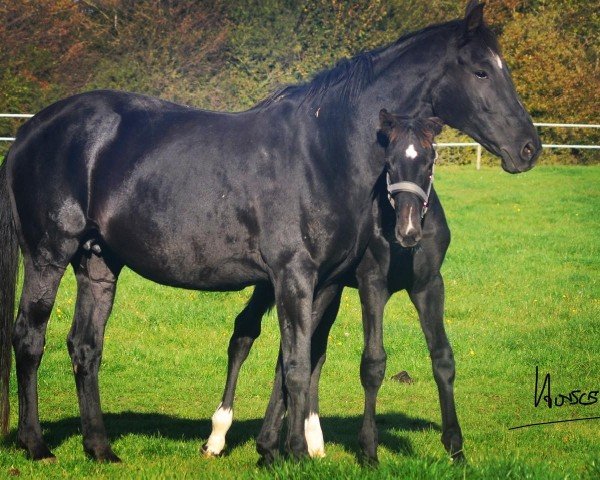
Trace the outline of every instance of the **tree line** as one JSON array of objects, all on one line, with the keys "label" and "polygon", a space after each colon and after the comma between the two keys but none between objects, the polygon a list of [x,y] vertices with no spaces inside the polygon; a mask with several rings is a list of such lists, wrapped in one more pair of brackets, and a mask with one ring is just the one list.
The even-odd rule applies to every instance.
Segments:
[{"label": "tree line", "polygon": [[[241,110],[249,107],[282,84],[308,80],[316,71],[333,66],[338,60],[395,40],[401,35],[428,25],[461,16],[466,2],[459,0],[373,0],[366,2],[335,0],[212,0],[18,0],[0,2],[0,107],[1,112],[35,112],[54,101],[71,94],[95,88],[113,88],[140,92],[199,107],[220,110]],[[536,121],[597,123],[600,94],[600,12],[591,1],[577,0],[487,0],[486,19],[499,36],[504,55],[522,99]],[[573,131],[543,130],[544,140],[563,143],[590,142],[600,143],[599,132],[584,130]],[[597,163],[598,154],[572,151],[559,156],[559,162]],[[0,126],[1,134],[14,133],[16,122],[4,121]]]}]

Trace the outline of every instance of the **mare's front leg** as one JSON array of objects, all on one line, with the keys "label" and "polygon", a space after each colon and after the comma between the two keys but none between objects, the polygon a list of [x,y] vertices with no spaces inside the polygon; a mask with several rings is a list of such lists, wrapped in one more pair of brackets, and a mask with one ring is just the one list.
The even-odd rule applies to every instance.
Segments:
[{"label": "mare's front leg", "polygon": [[[308,453],[312,456],[321,456],[324,449],[318,414],[318,380],[322,366],[325,360],[325,349],[330,328],[337,314],[342,288],[337,285],[330,285],[317,293],[313,307],[312,318],[312,330],[315,330],[311,344],[311,369],[309,409],[309,414],[305,419],[305,432]],[[277,455],[280,431],[287,407],[288,395],[283,376],[282,359],[282,353],[280,349],[273,388],[261,430],[257,439],[257,450],[261,457],[261,463],[270,464]],[[325,322],[321,326],[320,318]],[[311,412],[317,414],[311,416]]]},{"label": "mare's front leg", "polygon": [[119,462],[120,460],[113,452],[110,446],[104,425],[100,403],[98,380],[98,373],[101,361],[105,327],[113,304],[117,278],[122,266],[108,258],[84,251],[73,263],[77,282],[77,298],[73,323],[67,339],[67,343],[76,383],[81,419],[84,451],[97,461]]},{"label": "mare's front leg", "polygon": [[358,281],[361,302],[364,337],[364,347],[361,360],[360,376],[365,395],[363,422],[359,435],[359,443],[366,462],[374,464],[378,462],[377,452],[378,442],[378,433],[375,419],[376,411],[376,398],[384,378],[386,366],[386,354],[383,343],[383,315],[385,306],[390,296],[385,275],[383,275],[378,263],[370,250],[367,250],[357,270],[356,276]]},{"label": "mare's front leg", "polygon": [[453,460],[464,460],[462,434],[456,413],[453,387],[455,374],[455,364],[452,350],[443,325],[444,297],[444,286],[441,274],[437,273],[426,281],[410,288],[408,292],[413,303],[417,309],[420,321],[430,353],[434,377],[438,388],[442,420],[442,442]]},{"label": "mare's front leg", "polygon": [[261,321],[264,314],[273,306],[274,298],[273,287],[269,284],[258,284],[255,288],[249,302],[236,318],[235,322],[234,331],[230,340],[228,350],[228,363],[227,378],[221,402],[212,417],[212,430],[209,438],[202,448],[204,455],[208,457],[217,456],[221,454],[225,446],[225,438],[233,420],[233,404],[238,377],[242,365],[246,359],[255,340],[261,333]]},{"label": "mare's front leg", "polygon": [[313,458],[321,458],[325,456],[324,440],[319,418],[319,408],[318,391],[321,372],[326,359],[326,352],[329,334],[338,313],[343,289],[336,285],[329,287],[328,291],[318,296],[313,309],[313,321],[317,326],[312,336],[311,349],[311,373],[309,397],[309,414],[305,421],[305,433],[309,455]]},{"label": "mare's front leg", "polygon": [[301,459],[308,454],[304,430],[304,422],[308,415],[308,396],[310,383],[311,361],[311,337],[313,329],[312,320],[312,306],[317,277],[316,270],[309,258],[296,258],[279,271],[273,281],[281,334],[281,342],[283,377],[284,383],[288,396],[288,428],[286,442],[286,451],[296,459]]}]

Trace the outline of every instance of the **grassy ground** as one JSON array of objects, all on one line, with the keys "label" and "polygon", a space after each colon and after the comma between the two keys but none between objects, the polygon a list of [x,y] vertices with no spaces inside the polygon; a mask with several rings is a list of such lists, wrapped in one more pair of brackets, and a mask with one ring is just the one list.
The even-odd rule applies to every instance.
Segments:
[{"label": "grassy ground", "polygon": [[[122,275],[116,305],[108,327],[100,381],[106,422],[115,450],[125,463],[117,465],[100,465],[86,459],[82,451],[77,402],[65,341],[74,309],[74,281],[70,272],[63,282],[49,326],[45,355],[40,372],[40,404],[45,436],[59,460],[55,464],[31,463],[14,445],[14,432],[0,449],[0,478],[13,473],[25,478],[241,478],[386,478],[600,478],[600,420],[564,423],[513,430],[508,427],[530,423],[600,415],[600,404],[556,407],[533,406],[535,365],[552,374],[553,394],[600,389],[600,301],[598,275],[600,253],[598,213],[600,206],[600,167],[541,167],[520,176],[505,175],[499,168],[440,167],[435,184],[447,212],[454,238],[443,270],[447,287],[446,323],[457,362],[456,396],[469,466],[451,466],[440,442],[440,414],[427,351],[413,308],[404,293],[394,296],[385,313],[385,341],[389,358],[387,375],[378,400],[381,466],[377,469],[362,468],[357,461],[357,435],[362,409],[362,391],[357,373],[362,343],[359,300],[355,291],[346,290],[340,315],[333,329],[321,386],[321,408],[327,452],[327,459],[296,464],[285,462],[270,470],[256,468],[255,439],[270,391],[278,338],[275,317],[265,318],[263,333],[244,367],[237,393],[236,419],[228,437],[228,456],[207,460],[197,452],[210,433],[210,417],[219,402],[225,375],[226,348],[234,317],[248,299],[249,291],[225,294],[184,291],[157,286],[126,270]],[[411,386],[387,380],[400,370],[407,370],[416,381]],[[12,387],[12,426],[16,425],[16,388]]]}]

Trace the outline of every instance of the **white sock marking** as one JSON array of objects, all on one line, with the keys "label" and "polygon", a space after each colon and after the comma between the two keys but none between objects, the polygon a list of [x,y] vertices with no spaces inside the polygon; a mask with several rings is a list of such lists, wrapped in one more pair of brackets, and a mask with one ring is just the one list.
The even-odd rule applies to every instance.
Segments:
[{"label": "white sock marking", "polygon": [[325,457],[325,452],[323,435],[320,424],[318,413],[310,413],[309,417],[305,421],[305,436],[308,448],[308,453],[311,458],[320,458]]},{"label": "white sock marking", "polygon": [[407,158],[414,159],[419,155],[415,149],[413,144],[410,144],[408,148],[406,149],[405,153]]},{"label": "white sock marking", "polygon": [[212,417],[212,431],[205,448],[205,454],[209,456],[216,456],[220,454],[224,448],[225,444],[225,437],[232,423],[233,417],[233,413],[231,409],[223,409],[220,404]]}]

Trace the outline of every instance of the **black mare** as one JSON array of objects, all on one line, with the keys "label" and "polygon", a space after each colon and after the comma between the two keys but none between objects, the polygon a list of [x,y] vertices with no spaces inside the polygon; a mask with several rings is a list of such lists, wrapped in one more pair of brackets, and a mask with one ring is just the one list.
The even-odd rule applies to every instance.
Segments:
[{"label": "black mare", "polygon": [[[518,98],[494,36],[483,22],[483,7],[472,0],[464,18],[430,27],[402,38],[388,46],[358,56],[316,76],[312,82],[283,89],[248,111],[233,114],[203,111],[131,93],[108,91],[91,92],[64,99],[42,110],[21,127],[0,171],[0,212],[1,343],[2,419],[7,419],[10,338],[15,352],[19,405],[18,442],[34,460],[53,456],[43,439],[38,415],[37,374],[43,351],[47,323],[63,273],[71,263],[77,279],[77,298],[73,323],[67,339],[77,389],[85,451],[96,460],[119,461],[110,446],[101,411],[98,378],[105,326],[113,303],[119,272],[125,264],[148,279],[167,285],[204,290],[231,290],[268,282],[273,286],[281,333],[283,378],[288,398],[287,450],[296,458],[308,453],[303,429],[307,417],[311,369],[312,310],[338,289],[335,282],[359,261],[372,234],[372,202],[375,185],[384,168],[384,157],[372,139],[378,123],[377,112],[384,106],[408,116],[439,117],[473,137],[502,159],[503,168],[513,174],[531,168],[540,150],[539,139],[530,118]],[[24,282],[17,317],[13,324],[13,297],[19,246],[24,258]],[[278,447],[271,436],[260,436],[256,448],[268,460]]]},{"label": "black mare", "polygon": [[[358,288],[363,310],[364,348],[360,371],[362,384],[365,390],[365,411],[359,441],[366,460],[377,462],[377,431],[375,423],[375,400],[384,376],[386,359],[383,343],[383,310],[392,293],[406,289],[418,312],[431,356],[434,375],[438,386],[442,415],[443,443],[454,458],[462,458],[462,436],[455,409],[453,392],[454,362],[451,348],[443,326],[444,290],[440,269],[450,242],[450,233],[441,204],[433,187],[433,169],[436,155],[432,145],[435,135],[441,131],[442,125],[439,119],[411,119],[395,116],[382,109],[380,113],[380,143],[384,146],[389,184],[382,177],[376,190],[378,194],[373,205],[374,230],[364,255],[354,272],[348,272],[329,305],[319,304],[313,312],[318,326],[313,336],[313,371],[311,379],[309,416],[304,424],[309,456],[320,457],[325,455],[323,437],[319,423],[318,386],[321,369],[324,363],[328,336],[338,311],[343,286]],[[208,456],[220,456],[225,445],[225,437],[233,419],[233,404],[238,375],[255,339],[260,335],[262,317],[273,305],[273,290],[267,283],[256,287],[247,305],[236,319],[234,331],[229,343],[227,379],[221,403],[212,418],[213,430],[202,451]],[[283,404],[279,401],[266,413],[269,419],[281,418]],[[284,397],[278,381],[278,390],[272,395]],[[277,423],[273,431],[262,434],[277,434]]]}]

